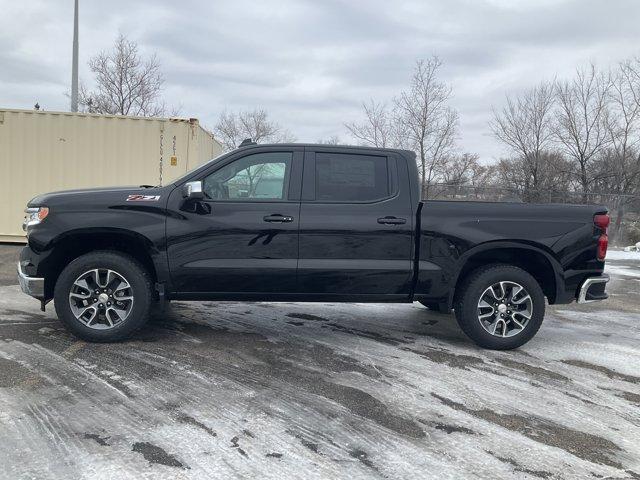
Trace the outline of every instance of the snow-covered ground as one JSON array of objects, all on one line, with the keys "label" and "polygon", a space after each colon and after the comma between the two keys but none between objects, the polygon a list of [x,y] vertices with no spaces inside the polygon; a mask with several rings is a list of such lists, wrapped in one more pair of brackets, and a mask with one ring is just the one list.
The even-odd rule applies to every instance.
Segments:
[{"label": "snow-covered ground", "polygon": [[613,249],[609,249],[606,256],[606,260],[612,260],[616,261],[621,260],[632,260],[640,262],[640,251],[628,251]]},{"label": "snow-covered ground", "polygon": [[618,275],[624,277],[631,277],[640,278],[640,267],[635,266],[623,265],[616,265],[610,264],[605,267],[606,274],[614,275]]},{"label": "snow-covered ground", "polygon": [[640,461],[640,280],[629,274],[640,267],[633,258],[617,258],[609,263],[611,300],[595,304],[551,306],[539,335],[517,352],[482,351],[467,341],[450,316],[432,313],[418,305],[255,303],[178,303],[131,341],[109,345],[87,344],[69,335],[58,323],[50,306],[45,314],[15,286],[0,287],[0,478],[74,479],[78,478],[119,479],[263,478],[267,479],[370,478],[639,478]]},{"label": "snow-covered ground", "polygon": [[609,250],[606,256],[605,271],[611,275],[615,275],[627,278],[640,278],[640,252],[634,251]]}]

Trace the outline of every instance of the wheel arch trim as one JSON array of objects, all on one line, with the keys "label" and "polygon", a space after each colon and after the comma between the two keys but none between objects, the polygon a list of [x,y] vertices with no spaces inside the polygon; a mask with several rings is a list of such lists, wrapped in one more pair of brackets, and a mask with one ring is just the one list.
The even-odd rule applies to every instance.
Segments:
[{"label": "wheel arch trim", "polygon": [[525,251],[532,251],[542,255],[548,262],[551,267],[555,281],[555,294],[557,298],[564,287],[564,278],[562,274],[563,269],[561,265],[551,252],[540,247],[525,242],[511,241],[492,241],[477,245],[461,255],[456,264],[454,272],[451,278],[451,286],[448,298],[448,307],[453,308],[455,292],[462,272],[467,264],[480,254],[492,251],[509,250],[517,249]]},{"label": "wheel arch trim", "polygon": [[[166,253],[163,247],[155,244],[151,239],[136,231],[119,227],[102,227],[92,226],[65,231],[50,241],[45,250],[54,255],[56,251],[60,251],[65,248],[69,248],[73,241],[82,241],[82,237],[96,237],[102,241],[106,238],[113,236],[121,239],[125,242],[133,242],[147,254],[154,270],[154,274],[158,282],[166,283],[170,282]],[[109,245],[101,244],[94,249],[88,250],[102,250],[109,249]],[[121,250],[114,245],[113,251],[119,251]],[[80,255],[88,252],[83,251]]]}]

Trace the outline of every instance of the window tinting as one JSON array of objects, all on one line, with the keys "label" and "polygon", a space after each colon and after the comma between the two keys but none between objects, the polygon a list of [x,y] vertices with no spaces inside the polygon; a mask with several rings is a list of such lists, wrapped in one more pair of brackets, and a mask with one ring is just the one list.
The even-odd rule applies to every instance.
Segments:
[{"label": "window tinting", "polygon": [[287,182],[291,165],[292,154],[285,152],[275,152],[273,153],[260,153],[246,156],[223,167],[205,178],[203,184],[205,194],[208,198],[218,200],[250,200],[254,199],[275,200],[287,199]]},{"label": "window tinting", "polygon": [[322,153],[316,153],[316,201],[373,201],[389,197],[389,177],[386,157],[361,155]]}]

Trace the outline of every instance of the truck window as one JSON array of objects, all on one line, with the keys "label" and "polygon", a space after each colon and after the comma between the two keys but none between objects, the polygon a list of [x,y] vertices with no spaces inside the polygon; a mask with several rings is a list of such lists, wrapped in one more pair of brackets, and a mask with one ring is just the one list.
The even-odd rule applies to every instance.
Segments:
[{"label": "truck window", "polygon": [[389,196],[389,177],[386,157],[335,153],[322,153],[318,152],[315,157],[316,175],[316,200],[323,201],[349,202],[372,201],[383,199]]},{"label": "truck window", "polygon": [[250,200],[254,199],[267,200],[282,200],[286,198],[288,178],[291,166],[292,154],[288,152],[271,152],[248,155],[223,167],[205,178],[203,184],[204,192],[207,198],[217,200]]}]

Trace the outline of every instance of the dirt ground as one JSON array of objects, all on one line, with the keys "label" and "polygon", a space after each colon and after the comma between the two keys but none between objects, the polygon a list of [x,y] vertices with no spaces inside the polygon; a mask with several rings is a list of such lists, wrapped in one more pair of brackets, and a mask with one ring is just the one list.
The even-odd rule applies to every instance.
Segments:
[{"label": "dirt ground", "polygon": [[306,478],[640,478],[640,257],[620,254],[608,263],[610,300],[596,304],[551,306],[538,336],[515,352],[495,352],[478,349],[463,336],[452,317],[431,312],[418,305],[176,302],[130,341],[116,344],[88,344],[67,333],[56,319],[51,304],[42,314],[38,302],[20,293],[15,277],[16,246],[0,249],[0,478],[74,479],[79,478]]}]

